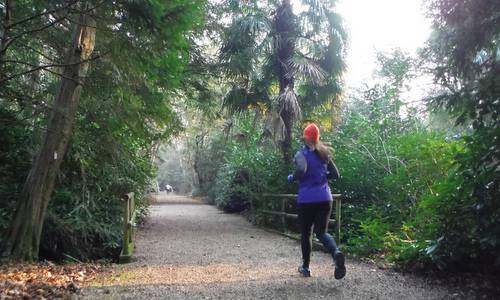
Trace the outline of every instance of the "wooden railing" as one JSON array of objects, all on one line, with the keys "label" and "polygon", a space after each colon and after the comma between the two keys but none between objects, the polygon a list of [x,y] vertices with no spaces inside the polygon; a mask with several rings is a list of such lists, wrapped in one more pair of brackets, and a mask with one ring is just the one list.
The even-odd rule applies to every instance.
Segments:
[{"label": "wooden railing", "polygon": [[134,242],[133,242],[135,226],[135,215],[136,217],[135,208],[134,193],[132,192],[124,195],[123,198],[124,202],[123,229],[123,241],[122,250],[120,254],[119,263],[126,263],[130,262],[132,254],[134,247]]},{"label": "wooden railing", "polygon": [[[292,213],[286,212],[286,201],[289,199],[294,199],[298,196],[295,194],[271,194],[265,193],[261,195],[267,198],[280,199],[279,211],[268,209],[261,208],[256,210],[258,212],[272,215],[281,216],[281,225],[284,232],[286,225],[285,218],[289,218],[298,219],[298,215]],[[341,233],[340,229],[341,227],[341,208],[342,194],[332,194],[335,201],[335,209],[336,219],[329,219],[328,225],[336,224],[335,233],[337,242],[340,243]]]}]

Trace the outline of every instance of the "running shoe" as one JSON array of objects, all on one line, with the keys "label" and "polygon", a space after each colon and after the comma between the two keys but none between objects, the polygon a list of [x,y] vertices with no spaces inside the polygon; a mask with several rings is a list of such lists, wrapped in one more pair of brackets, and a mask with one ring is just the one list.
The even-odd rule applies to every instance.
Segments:
[{"label": "running shoe", "polygon": [[345,262],[345,258],[342,252],[338,251],[337,251],[334,256],[335,266],[334,276],[336,280],[343,278],[346,274]]},{"label": "running shoe", "polygon": [[302,274],[304,278],[305,277],[309,277],[311,276],[311,272],[309,268],[306,268],[301,265],[301,266],[298,267],[298,272]]}]

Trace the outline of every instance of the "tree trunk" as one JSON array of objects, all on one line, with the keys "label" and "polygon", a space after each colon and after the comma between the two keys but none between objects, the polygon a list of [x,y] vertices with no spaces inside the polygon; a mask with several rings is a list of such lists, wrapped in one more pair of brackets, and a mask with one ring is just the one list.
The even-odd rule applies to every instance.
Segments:
[{"label": "tree trunk", "polygon": [[[279,46],[275,49],[277,56],[277,76],[279,83],[279,91],[280,95],[288,89],[292,91],[294,90],[294,77],[290,74],[289,61],[293,56],[295,49],[296,31],[297,25],[295,24],[294,15],[289,0],[283,0],[276,10],[274,21],[274,26],[276,31],[275,44]],[[291,151],[292,135],[292,128],[295,121],[289,103],[285,103],[283,107],[280,108],[280,116],[283,121],[285,129],[285,134],[284,139],[281,144],[284,160],[288,163],[292,161]]]},{"label": "tree trunk", "polygon": [[9,33],[8,33],[11,20],[11,12],[10,1],[6,0],[3,8],[4,10],[4,18],[2,21],[0,32],[0,79],[4,78],[5,75],[3,71],[4,59],[5,56],[7,51],[8,46],[7,46],[9,39]]},{"label": "tree trunk", "polygon": [[335,93],[335,94],[331,96],[330,102],[331,106],[331,131],[334,132],[340,121],[339,110],[339,101],[341,100],[341,96],[340,93]]},{"label": "tree trunk", "polygon": [[196,173],[198,181],[198,186],[202,192],[205,190],[205,183],[204,179],[203,174],[200,167],[200,160],[201,152],[203,151],[203,147],[205,134],[203,131],[201,134],[195,137],[196,143],[196,148],[194,160],[194,165],[193,165],[195,173]]},{"label": "tree trunk", "polygon": [[330,121],[331,130],[333,133],[335,126],[335,120],[336,110],[335,106],[336,102],[335,100],[336,98],[335,96],[331,96],[330,103],[331,107],[330,108],[330,114],[331,112]]},{"label": "tree trunk", "polygon": [[68,51],[65,60],[65,65],[58,92],[54,102],[45,137],[40,152],[35,161],[26,180],[18,202],[16,212],[9,239],[7,253],[13,261],[30,261],[38,259],[39,245],[46,209],[54,187],[55,180],[59,171],[61,163],[66,151],[71,134],[82,88],[82,83],[88,69],[89,62],[87,61],[94,49],[96,28],[93,12],[84,8],[76,25],[71,47]]},{"label": "tree trunk", "polygon": [[293,121],[292,117],[288,114],[286,113],[282,114],[281,118],[282,117],[284,124],[285,130],[285,134],[284,139],[282,143],[282,149],[284,161],[287,163],[291,163],[292,161],[292,133]]}]

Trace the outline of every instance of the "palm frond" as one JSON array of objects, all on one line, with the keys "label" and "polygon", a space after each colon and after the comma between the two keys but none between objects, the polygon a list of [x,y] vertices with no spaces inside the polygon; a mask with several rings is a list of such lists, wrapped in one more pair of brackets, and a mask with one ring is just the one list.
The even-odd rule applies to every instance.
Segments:
[{"label": "palm frond", "polygon": [[257,44],[255,49],[257,53],[271,53],[273,48],[273,38],[271,35],[267,34],[261,40],[257,41]]},{"label": "palm frond", "polygon": [[248,50],[249,51],[243,51],[239,53],[235,53],[227,56],[221,61],[219,65],[222,71],[231,76],[235,78],[248,78],[249,74],[254,70],[255,66],[253,65],[254,59],[252,56],[252,51]]},{"label": "palm frond", "polygon": [[279,66],[278,65],[277,55],[274,53],[272,54],[267,56],[263,58],[261,66],[261,77],[260,75],[261,80],[266,80],[269,84],[273,79],[274,78]]},{"label": "palm frond", "polygon": [[230,91],[226,95],[223,100],[223,107],[227,109],[230,114],[237,114],[249,109],[256,107],[260,108],[259,103],[267,105],[270,103],[269,97],[264,89],[259,88],[259,86],[255,85],[251,87],[249,91],[241,87],[234,85]]},{"label": "palm frond", "polygon": [[309,6],[309,11],[314,13],[319,16],[323,16],[324,14],[325,7],[323,6],[325,5],[324,2],[326,1],[316,0],[302,0],[301,2],[306,5]]},{"label": "palm frond", "polygon": [[250,48],[256,48],[256,38],[270,31],[271,25],[270,21],[264,14],[249,14],[238,19],[233,22],[230,27],[226,29],[226,39],[220,50],[220,54],[222,59]]},{"label": "palm frond", "polygon": [[339,41],[341,41],[345,45],[348,39],[348,34],[344,24],[343,19],[341,15],[332,11],[329,11],[326,16],[328,20],[330,30],[330,34],[334,34],[334,35],[338,36]]},{"label": "palm frond", "polygon": [[328,75],[319,64],[315,61],[311,59],[301,55],[294,55],[288,62],[289,68],[294,76],[303,78],[306,81],[310,81],[316,84],[318,84],[322,82],[326,79]]},{"label": "palm frond", "polygon": [[226,30],[226,37],[224,42],[219,51],[219,60],[223,70],[228,74],[234,76],[247,76],[255,68],[254,64],[258,59],[262,53],[269,50],[268,44],[271,39],[266,39],[270,30],[270,21],[264,14],[257,13],[244,16],[234,21]]},{"label": "palm frond", "polygon": [[271,22],[268,17],[264,14],[250,14],[240,19],[239,25],[240,29],[239,31],[243,33],[247,33],[255,36],[262,33],[269,32],[271,28]]},{"label": "palm frond", "polygon": [[235,85],[226,95],[223,100],[223,107],[227,109],[230,114],[234,114],[239,113],[245,110],[248,106],[248,95],[247,91],[243,88],[239,87]]},{"label": "palm frond", "polygon": [[301,86],[301,95],[303,95],[301,99],[302,106],[301,106],[306,115],[313,110],[315,106],[321,105],[328,102],[333,98],[335,98],[342,94],[343,82],[339,79],[334,80],[330,80],[325,84],[320,86],[312,84],[308,84]]}]

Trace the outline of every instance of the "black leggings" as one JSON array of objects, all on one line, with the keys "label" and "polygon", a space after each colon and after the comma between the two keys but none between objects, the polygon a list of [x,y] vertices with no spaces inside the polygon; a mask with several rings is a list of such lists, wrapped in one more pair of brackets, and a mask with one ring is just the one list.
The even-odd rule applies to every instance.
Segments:
[{"label": "black leggings", "polygon": [[298,204],[298,215],[301,231],[301,244],[303,260],[303,267],[309,267],[312,244],[311,238],[314,224],[314,232],[318,238],[331,254],[332,258],[337,250],[337,246],[334,239],[327,233],[328,223],[332,208],[332,201],[325,202],[302,204]]}]

